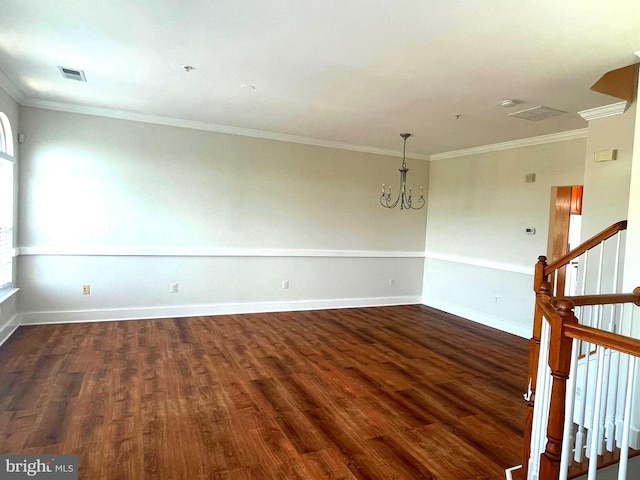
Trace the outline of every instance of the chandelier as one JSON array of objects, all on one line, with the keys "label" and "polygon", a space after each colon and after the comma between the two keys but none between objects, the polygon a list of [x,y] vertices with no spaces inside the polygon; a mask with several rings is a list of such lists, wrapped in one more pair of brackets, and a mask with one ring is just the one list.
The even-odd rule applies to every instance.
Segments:
[{"label": "chandelier", "polygon": [[422,208],[425,203],[423,191],[423,186],[420,187],[420,196],[416,203],[419,206],[414,206],[412,200],[412,190],[406,186],[406,179],[408,171],[405,158],[406,156],[406,144],[407,138],[411,136],[410,132],[400,134],[404,141],[403,150],[402,166],[400,170],[400,190],[396,199],[392,203],[391,190],[389,186],[385,192],[385,183],[382,184],[382,194],[380,197],[380,202],[383,207],[388,208],[394,208],[399,204],[401,210],[406,209],[412,209],[417,210]]}]

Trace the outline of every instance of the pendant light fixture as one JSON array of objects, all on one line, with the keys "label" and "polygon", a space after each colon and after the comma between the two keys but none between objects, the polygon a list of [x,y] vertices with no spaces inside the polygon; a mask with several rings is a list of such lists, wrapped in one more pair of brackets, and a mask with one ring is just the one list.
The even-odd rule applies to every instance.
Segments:
[{"label": "pendant light fixture", "polygon": [[382,184],[382,194],[380,197],[380,202],[383,207],[388,208],[395,208],[398,204],[401,210],[408,209],[418,210],[422,208],[425,204],[423,189],[422,185],[420,188],[420,196],[414,206],[412,199],[412,190],[406,186],[406,178],[409,170],[406,165],[406,140],[412,135],[409,133],[401,133],[400,135],[404,140],[403,151],[402,166],[400,170],[400,190],[396,199],[392,203],[391,198],[391,187],[388,187],[385,192],[385,184]]}]

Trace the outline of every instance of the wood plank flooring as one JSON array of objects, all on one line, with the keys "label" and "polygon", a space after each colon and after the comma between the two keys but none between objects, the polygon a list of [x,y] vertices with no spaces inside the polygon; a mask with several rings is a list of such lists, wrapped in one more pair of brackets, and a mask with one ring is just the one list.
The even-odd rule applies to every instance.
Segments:
[{"label": "wood plank flooring", "polygon": [[527,341],[420,305],[389,307],[21,327],[0,349],[0,453],[78,453],[81,479],[289,479],[503,479],[505,468],[521,463],[527,348]]}]

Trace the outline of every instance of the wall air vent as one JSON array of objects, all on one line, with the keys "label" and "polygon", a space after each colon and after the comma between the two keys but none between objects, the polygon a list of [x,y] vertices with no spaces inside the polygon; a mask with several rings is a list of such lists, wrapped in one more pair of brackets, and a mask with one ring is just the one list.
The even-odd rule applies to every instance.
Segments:
[{"label": "wall air vent", "polygon": [[544,106],[538,106],[531,108],[510,114],[508,115],[512,117],[533,121],[537,121],[545,119],[551,117],[568,113],[565,111],[559,110]]},{"label": "wall air vent", "polygon": [[84,72],[81,70],[68,68],[66,67],[58,66],[58,68],[63,77],[67,79],[85,82],[87,81]]}]

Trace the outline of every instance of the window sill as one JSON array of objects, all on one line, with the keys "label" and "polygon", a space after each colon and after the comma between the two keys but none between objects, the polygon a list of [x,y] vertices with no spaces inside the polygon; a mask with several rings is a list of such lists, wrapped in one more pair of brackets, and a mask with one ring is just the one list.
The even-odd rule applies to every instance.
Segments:
[{"label": "window sill", "polygon": [[0,304],[1,304],[12,296],[19,291],[19,288],[8,288],[0,290]]}]

